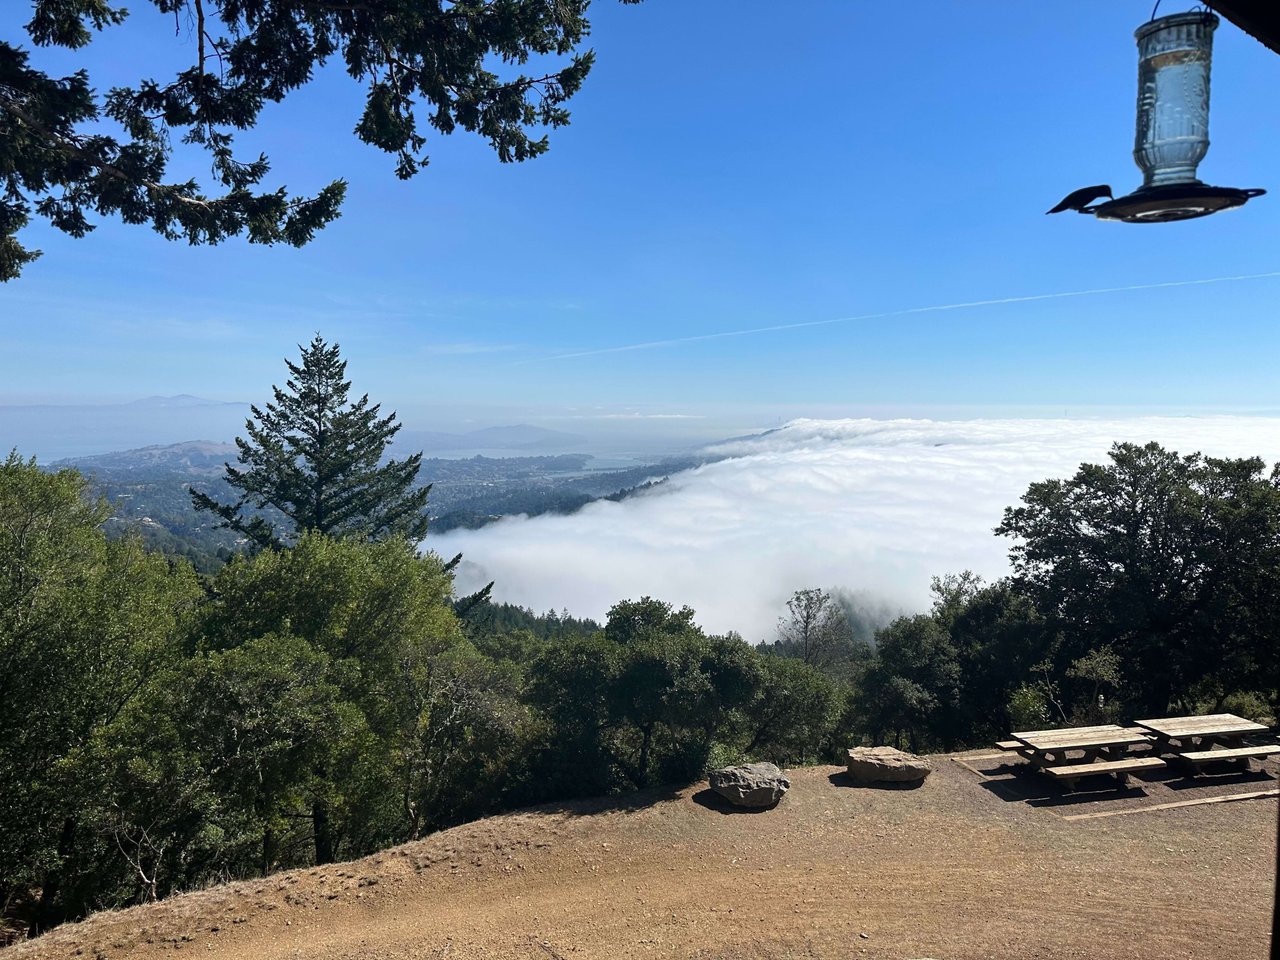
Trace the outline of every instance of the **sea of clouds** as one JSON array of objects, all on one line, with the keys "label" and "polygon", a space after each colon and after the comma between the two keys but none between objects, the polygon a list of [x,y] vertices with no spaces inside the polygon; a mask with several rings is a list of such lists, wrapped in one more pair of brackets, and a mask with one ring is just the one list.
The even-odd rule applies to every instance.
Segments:
[{"label": "sea of clouds", "polygon": [[1270,464],[1280,460],[1280,418],[1222,416],[1189,418],[918,420],[794,420],[778,430],[708,448],[723,459],[676,475],[650,492],[619,502],[596,502],[570,516],[510,517],[477,530],[457,530],[428,540],[426,545],[446,558],[462,551],[457,588],[466,593],[493,579],[495,598],[539,610],[568,608],[575,615],[601,618],[617,600],[647,595],[696,609],[698,622],[712,632],[736,630],[752,641],[769,639],[791,593],[806,587],[843,588],[910,610],[927,608],[931,576],[970,569],[990,579],[1008,573],[1008,540],[992,534],[1006,506],[1015,504],[1032,481],[1072,475],[1081,462],[1102,462],[1113,442],[1155,440],[1184,454],[1199,451],[1215,456],[1262,456]]}]

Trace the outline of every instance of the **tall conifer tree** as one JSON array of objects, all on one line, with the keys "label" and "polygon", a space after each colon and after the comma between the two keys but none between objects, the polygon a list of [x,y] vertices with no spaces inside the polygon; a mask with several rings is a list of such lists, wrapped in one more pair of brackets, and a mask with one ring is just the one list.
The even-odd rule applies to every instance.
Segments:
[{"label": "tall conifer tree", "polygon": [[[381,463],[388,444],[400,428],[394,413],[382,418],[379,404],[370,405],[368,395],[348,404],[349,381],[344,379],[346,366],[337,343],[329,345],[318,333],[308,347],[302,348],[301,365],[286,361],[291,376],[283,389],[273,386],[274,402],[251,408],[252,417],[246,421],[248,439],[237,437],[239,468],[226,464],[226,481],[242,493],[234,504],[222,504],[203,492],[191,490],[194,507],[218,514],[221,526],[241,532],[261,548],[280,547],[308,530],[334,536],[358,536],[372,541],[402,536],[413,541],[425,537],[428,523],[426,504],[430,486],[414,487],[421,462],[421,453]],[[282,515],[293,528],[282,531],[273,516]]]}]

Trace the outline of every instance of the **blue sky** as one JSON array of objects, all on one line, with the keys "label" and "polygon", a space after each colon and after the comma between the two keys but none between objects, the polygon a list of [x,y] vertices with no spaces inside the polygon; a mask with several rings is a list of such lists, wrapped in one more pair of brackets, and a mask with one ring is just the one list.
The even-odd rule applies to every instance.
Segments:
[{"label": "blue sky", "polygon": [[[275,183],[305,193],[340,175],[351,181],[343,216],[307,248],[190,247],[108,221],[78,242],[36,226],[24,235],[46,255],[0,291],[0,403],[94,401],[186,392],[224,400],[260,400],[283,375],[282,359],[317,331],[341,342],[357,385],[422,427],[526,421],[636,429],[644,417],[682,415],[711,432],[805,416],[1046,412],[1076,414],[1102,409],[1277,410],[1280,277],[918,313],[603,353],[619,346],[965,302],[1280,271],[1280,137],[1270,105],[1280,85],[1280,59],[1225,21],[1216,34],[1210,152],[1199,171],[1207,183],[1274,190],[1241,210],[1178,225],[1132,226],[1042,212],[1075,187],[1104,181],[1126,193],[1141,182],[1131,158],[1137,65],[1132,30],[1150,15],[1150,1],[997,2],[814,0],[784,14],[764,0],[651,0],[637,7],[596,0],[591,41],[599,60],[546,157],[521,165],[500,165],[485,143],[463,134],[430,140],[431,167],[409,183],[394,179],[392,158],[354,140],[361,90],[334,70],[279,108],[242,145],[273,157]],[[100,88],[189,62],[190,40],[140,2],[128,25],[112,30],[83,54]],[[17,37],[26,4],[5,4],[0,36]],[[40,52],[41,62],[71,70],[78,55]]]}]

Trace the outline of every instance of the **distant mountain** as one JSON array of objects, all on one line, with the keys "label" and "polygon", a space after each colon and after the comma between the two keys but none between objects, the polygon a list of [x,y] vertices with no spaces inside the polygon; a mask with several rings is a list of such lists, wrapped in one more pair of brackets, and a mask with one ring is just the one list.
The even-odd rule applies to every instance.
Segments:
[{"label": "distant mountain", "polygon": [[579,444],[585,443],[584,438],[573,434],[527,425],[492,427],[469,432],[463,437],[473,442],[499,447],[528,448],[539,448],[556,445]]},{"label": "distant mountain", "polygon": [[250,405],[181,395],[174,397],[151,397],[139,401],[111,404],[54,405],[50,404],[0,406],[0,456],[15,448],[21,456],[36,456],[40,462],[185,442],[195,436],[229,440],[242,432]]},{"label": "distant mountain", "polygon": [[194,476],[221,475],[227,461],[234,462],[238,454],[237,446],[229,443],[206,441],[187,441],[175,444],[155,445],[129,450],[96,455],[64,458],[49,465],[54,468],[75,467],[86,472],[105,471],[130,471],[160,469],[179,471]]},{"label": "distant mountain", "polygon": [[244,406],[243,403],[231,401],[217,401],[186,394],[180,394],[171,396],[153,396],[132,401],[124,405],[132,407],[171,408],[183,408],[213,406]]}]

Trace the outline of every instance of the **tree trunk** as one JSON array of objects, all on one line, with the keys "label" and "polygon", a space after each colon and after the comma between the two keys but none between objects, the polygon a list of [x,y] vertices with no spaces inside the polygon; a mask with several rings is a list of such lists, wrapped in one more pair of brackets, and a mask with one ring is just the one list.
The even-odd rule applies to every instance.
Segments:
[{"label": "tree trunk", "polygon": [[275,858],[275,840],[274,831],[267,825],[263,830],[261,849],[260,871],[263,876],[270,874]]},{"label": "tree trunk", "polygon": [[636,782],[637,788],[642,789],[648,785],[649,758],[652,736],[652,728],[647,726],[644,730],[638,765],[638,778]]},{"label": "tree trunk", "polygon": [[315,850],[315,863],[319,865],[333,862],[334,856],[327,801],[322,800],[313,801],[312,816]]},{"label": "tree trunk", "polygon": [[66,917],[66,905],[59,903],[64,869],[62,863],[69,854],[75,837],[77,823],[74,817],[67,817],[64,822],[57,847],[59,866],[45,875],[41,888],[41,895],[36,909],[34,921],[28,930],[28,936],[33,938],[64,921]]}]

